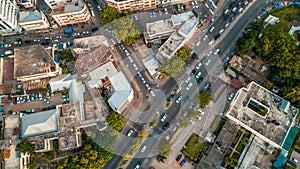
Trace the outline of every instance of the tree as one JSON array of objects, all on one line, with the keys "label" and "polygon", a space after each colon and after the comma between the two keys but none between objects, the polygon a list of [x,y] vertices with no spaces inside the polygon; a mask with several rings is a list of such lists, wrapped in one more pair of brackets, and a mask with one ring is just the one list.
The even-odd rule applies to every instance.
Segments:
[{"label": "tree", "polygon": [[132,14],[132,12],[128,10],[124,10],[123,13],[123,15],[128,16]]},{"label": "tree", "polygon": [[189,119],[185,117],[184,116],[181,120],[180,118],[179,125],[179,126],[183,128],[188,126],[189,124]]},{"label": "tree", "polygon": [[211,99],[211,94],[209,92],[205,92],[201,90],[200,90],[198,95],[197,95],[195,100],[201,107],[204,106],[208,105],[210,103]]},{"label": "tree", "polygon": [[68,160],[64,160],[64,162],[58,166],[59,169],[72,168],[77,169],[86,168],[91,169],[95,168],[99,168],[103,167],[106,161],[104,157],[89,144],[90,145],[86,145],[83,150],[81,150],[79,154],[69,158]]},{"label": "tree", "polygon": [[185,63],[185,62],[178,57],[173,57],[170,59],[164,59],[161,64],[160,68],[160,72],[165,75],[167,76],[176,77],[178,73],[179,73],[183,70]]},{"label": "tree", "polygon": [[250,50],[254,47],[256,39],[258,36],[258,31],[254,30],[251,31],[246,33],[245,33],[243,37],[242,37],[237,40],[238,52],[237,50],[238,55],[246,54],[250,52]]},{"label": "tree", "polygon": [[121,131],[125,123],[124,124],[124,119],[122,115],[116,112],[112,111],[113,112],[110,112],[108,116],[106,118],[106,123],[113,129],[119,132]]},{"label": "tree", "polygon": [[238,160],[234,158],[231,158],[227,156],[225,159],[225,163],[231,166],[232,167],[237,167],[238,165]]},{"label": "tree", "polygon": [[136,39],[140,37],[141,33],[138,29],[133,20],[128,17],[124,17],[117,20],[116,20],[112,23],[115,34],[118,39],[125,43],[129,45],[133,43]]},{"label": "tree", "polygon": [[126,161],[130,160],[132,156],[130,153],[125,153],[123,156],[123,160]]},{"label": "tree", "polygon": [[17,151],[18,151],[25,154],[26,153],[30,154],[30,155],[34,154],[34,149],[35,149],[33,144],[27,140],[22,140],[20,144],[19,143],[17,147]]},{"label": "tree", "polygon": [[38,163],[33,161],[34,162],[30,162],[27,164],[27,168],[30,169],[35,169],[39,168],[39,167]]},{"label": "tree", "polygon": [[60,51],[59,54],[60,60],[65,60],[67,62],[75,61],[75,58],[72,54],[70,50],[62,50],[64,51]]},{"label": "tree", "polygon": [[159,153],[164,156],[167,156],[169,153],[171,149],[171,145],[167,139],[166,138],[162,138],[160,141],[160,143],[159,143],[157,148]]},{"label": "tree", "polygon": [[274,83],[269,80],[266,80],[263,84],[264,87],[269,90],[272,90],[274,86]]},{"label": "tree", "polygon": [[185,61],[192,56],[191,49],[187,48],[189,47],[184,46],[180,48],[175,54],[175,56],[180,58],[181,60]]},{"label": "tree", "polygon": [[137,152],[137,151],[140,146],[140,140],[138,139],[134,139],[130,147],[130,153],[133,154],[136,152]]},{"label": "tree", "polygon": [[119,14],[114,8],[110,7],[104,7],[106,8],[102,8],[104,9],[100,11],[100,19],[103,24],[105,24],[110,23],[121,16]]},{"label": "tree", "polygon": [[139,137],[144,138],[146,138],[148,134],[147,131],[143,130],[144,131],[139,132]]}]

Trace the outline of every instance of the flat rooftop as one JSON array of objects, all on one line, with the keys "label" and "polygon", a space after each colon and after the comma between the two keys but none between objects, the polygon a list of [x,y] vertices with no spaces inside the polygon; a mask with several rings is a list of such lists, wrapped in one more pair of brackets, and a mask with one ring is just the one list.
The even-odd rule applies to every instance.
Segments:
[{"label": "flat rooftop", "polygon": [[159,53],[163,55],[163,56],[168,58],[169,59],[171,58],[178,48],[180,44],[181,45],[184,40],[184,37],[183,37],[176,32],[174,32],[167,40],[159,49]]},{"label": "flat rooftop", "polygon": [[172,21],[174,25],[182,24],[183,23],[190,19],[193,15],[193,14],[190,10],[190,12],[183,13],[176,15],[172,15]]},{"label": "flat rooftop", "polygon": [[101,35],[97,36],[94,36],[82,38],[74,39],[74,42],[72,50],[75,54],[79,55],[80,54],[89,52],[94,50],[101,45],[103,45],[109,47],[111,47],[110,46],[105,36]]},{"label": "flat rooftop", "polygon": [[232,102],[231,103],[229,111],[226,114],[227,117],[237,123],[265,141],[273,145],[273,146],[282,147],[284,141],[288,132],[293,125],[294,121],[299,110],[289,104],[285,104],[283,109],[283,103],[287,103],[287,101],[252,81],[247,88],[241,88],[236,94]]},{"label": "flat rooftop", "polygon": [[20,11],[20,23],[28,22],[37,21],[41,21],[42,19],[42,15],[40,11],[36,10],[33,11],[29,10],[27,11]]},{"label": "flat rooftop", "polygon": [[76,1],[62,3],[62,0],[58,5],[54,6],[54,7],[52,10],[52,14],[57,15],[55,14],[71,13],[77,12],[81,11],[84,7],[85,5],[83,1],[81,0],[74,0]]},{"label": "flat rooftop", "polygon": [[23,47],[15,48],[14,51],[14,76],[15,78],[24,76],[28,76],[37,74],[54,72],[56,68],[55,64],[53,60],[53,59],[45,48],[39,44],[37,45],[32,45]]},{"label": "flat rooftop", "polygon": [[171,18],[166,20],[160,20],[155,22],[149,23],[148,22],[146,26],[147,28],[147,32],[149,37],[151,38],[151,37],[169,34],[169,35],[176,30],[174,29]]}]

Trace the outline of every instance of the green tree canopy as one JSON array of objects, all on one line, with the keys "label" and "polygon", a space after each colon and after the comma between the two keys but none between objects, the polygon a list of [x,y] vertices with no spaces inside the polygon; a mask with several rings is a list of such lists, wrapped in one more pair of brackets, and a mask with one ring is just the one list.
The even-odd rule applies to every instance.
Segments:
[{"label": "green tree canopy", "polygon": [[160,143],[159,143],[157,148],[161,155],[165,156],[168,155],[171,149],[171,145],[167,139],[166,138],[162,138],[160,141]]},{"label": "green tree canopy", "polygon": [[75,61],[75,58],[72,54],[70,50],[64,50],[59,52],[59,56],[60,60],[65,60],[67,62]]},{"label": "green tree canopy", "polygon": [[238,160],[235,158],[226,157],[225,159],[225,163],[231,166],[232,167],[237,167],[238,165]]},{"label": "green tree canopy", "polygon": [[121,16],[119,14],[114,8],[110,7],[104,7],[106,8],[102,8],[104,9],[100,11],[100,19],[103,24],[105,24],[110,23]]},{"label": "green tree canopy", "polygon": [[133,21],[133,20],[128,17],[123,17],[117,20],[116,20],[112,23],[115,34],[118,39],[127,44],[131,44],[136,41],[136,39],[140,37],[141,33],[134,22]]},{"label": "green tree canopy", "polygon": [[210,103],[211,99],[211,94],[208,92],[204,92],[201,90],[200,90],[198,95],[196,96],[195,100],[201,107],[204,106],[208,105]]},{"label": "green tree canopy", "polygon": [[192,56],[191,49],[187,48],[189,47],[184,46],[180,48],[175,54],[175,56],[179,57],[181,60],[185,61]]},{"label": "green tree canopy", "polygon": [[81,150],[79,154],[69,158],[69,159],[64,161],[64,162],[57,167],[60,169],[68,169],[66,168],[80,169],[84,168],[89,169],[99,168],[103,167],[106,161],[104,157],[90,145],[86,145],[83,150]]},{"label": "green tree canopy", "polygon": [[109,126],[110,127],[115,130],[120,132],[122,129],[124,125],[124,119],[122,115],[116,112],[112,111],[113,112],[110,112],[108,116],[106,118],[106,122]]},{"label": "green tree canopy", "polygon": [[30,155],[34,154],[34,150],[35,148],[33,144],[27,140],[22,140],[20,144],[19,143],[17,147],[17,151],[18,151],[25,154],[26,153],[30,154]]},{"label": "green tree canopy", "polygon": [[161,64],[160,68],[160,72],[165,75],[167,76],[176,77],[178,73],[179,73],[183,70],[185,63],[181,58],[177,57],[173,57],[170,59],[164,59]]},{"label": "green tree canopy", "polygon": [[144,131],[139,132],[139,137],[144,138],[146,138],[148,134],[147,131],[143,130]]},{"label": "green tree canopy", "polygon": [[243,35],[244,36],[240,38],[237,40],[238,52],[237,50],[238,55],[248,54],[253,47],[254,47],[256,39],[257,39],[258,35],[258,31],[254,30],[253,30],[249,32],[248,32]]}]

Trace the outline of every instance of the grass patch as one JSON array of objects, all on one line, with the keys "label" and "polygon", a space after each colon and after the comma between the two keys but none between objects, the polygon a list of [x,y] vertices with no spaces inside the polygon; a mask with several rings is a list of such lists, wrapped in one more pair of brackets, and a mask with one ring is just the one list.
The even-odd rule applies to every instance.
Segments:
[{"label": "grass patch", "polygon": [[292,22],[294,20],[298,20],[299,22],[300,18],[300,8],[298,7],[293,6],[289,6],[285,8],[284,8],[280,10],[281,9],[277,10],[273,10],[275,11],[271,12],[271,15],[278,17],[280,20],[281,21],[286,20],[284,21]]},{"label": "grass patch", "polygon": [[242,153],[242,152],[246,145],[242,144],[239,144],[236,150],[241,153]]},{"label": "grass patch", "polygon": [[232,158],[234,158],[238,160],[240,156],[240,154],[236,152],[232,155]]},{"label": "grass patch", "polygon": [[213,124],[211,128],[212,129],[212,133],[216,135],[217,136],[220,132],[222,128],[223,125],[225,124],[226,120],[218,116],[217,115],[216,119],[215,119]]},{"label": "grass patch", "polygon": [[196,160],[198,156],[199,156],[202,151],[203,153],[206,147],[207,147],[208,143],[201,139],[200,139],[198,135],[194,134],[193,133],[187,142],[184,149],[183,150],[185,153],[191,157]]}]

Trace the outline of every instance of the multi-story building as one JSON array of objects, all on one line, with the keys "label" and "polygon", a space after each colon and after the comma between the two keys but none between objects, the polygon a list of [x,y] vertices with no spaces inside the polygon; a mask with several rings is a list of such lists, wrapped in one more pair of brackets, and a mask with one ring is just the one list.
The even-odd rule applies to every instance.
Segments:
[{"label": "multi-story building", "polygon": [[12,2],[9,0],[0,0],[0,34],[2,35],[6,35],[13,34],[22,30],[20,28],[18,25],[18,14],[19,10],[17,6]]},{"label": "multi-story building", "polygon": [[117,11],[121,12],[125,10],[135,11],[138,10],[151,9],[156,8],[157,4],[157,0],[107,0],[107,2],[108,6],[112,7],[116,9],[117,9]]},{"label": "multi-story building", "polygon": [[22,11],[20,12],[19,25],[23,27],[26,31],[36,30],[40,30],[47,29],[51,26],[50,25],[46,17],[42,11],[34,10],[35,11],[31,11],[27,10],[29,11]]},{"label": "multi-story building", "polygon": [[74,24],[78,23],[87,22],[90,20],[91,16],[89,11],[83,0],[44,0],[47,4],[52,10],[51,14],[53,19],[56,21],[59,26]]},{"label": "multi-story building", "polygon": [[23,6],[25,8],[30,8],[35,7],[36,3],[36,0],[16,0],[17,4]]}]

